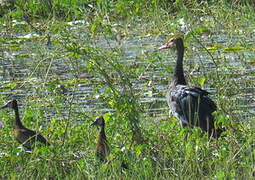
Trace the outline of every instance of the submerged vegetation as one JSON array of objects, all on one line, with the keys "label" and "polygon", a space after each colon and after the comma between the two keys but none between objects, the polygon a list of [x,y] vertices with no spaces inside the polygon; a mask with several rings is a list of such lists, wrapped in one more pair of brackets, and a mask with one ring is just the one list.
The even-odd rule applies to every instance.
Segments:
[{"label": "submerged vegetation", "polygon": [[[51,179],[102,179],[167,179],[171,178],[180,179],[252,179],[255,175],[255,165],[254,92],[255,88],[254,21],[254,2],[250,0],[243,1],[237,0],[204,1],[200,0],[129,0],[71,0],[19,0],[1,7],[0,68],[1,85],[0,104],[16,98],[21,106],[19,110],[25,126],[38,131],[48,140],[51,146],[36,147],[31,154],[19,148],[11,133],[14,127],[14,115],[12,111],[0,110],[0,179],[22,179],[26,178]],[[200,86],[209,91],[218,108],[214,115],[218,124],[222,124],[226,130],[223,137],[216,139],[210,138],[198,128],[190,129],[182,129],[175,117],[168,117],[168,110],[165,95],[173,68],[175,54],[168,52],[157,52],[158,45],[175,34],[183,36],[185,40],[185,49],[184,68],[189,84]],[[89,125],[99,116],[103,116],[106,124],[106,134],[110,150],[107,163],[99,162],[95,155],[97,130]]]}]

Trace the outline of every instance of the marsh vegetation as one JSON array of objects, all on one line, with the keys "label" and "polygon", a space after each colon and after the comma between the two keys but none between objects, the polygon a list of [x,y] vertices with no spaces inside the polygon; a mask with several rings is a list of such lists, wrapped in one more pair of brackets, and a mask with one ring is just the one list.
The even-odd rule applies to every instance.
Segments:
[{"label": "marsh vegetation", "polygon": [[[50,142],[51,146],[36,147],[32,153],[24,152],[12,136],[14,117],[13,111],[0,110],[0,179],[23,179],[27,178],[40,179],[158,179],[253,179],[255,172],[255,138],[254,119],[255,61],[254,6],[253,1],[224,0],[216,1],[149,0],[131,1],[119,0],[114,1],[98,0],[47,1],[37,0],[18,0],[12,7],[1,10],[0,37],[0,105],[11,99],[17,99],[20,105],[20,112],[23,124],[27,127],[37,130]],[[157,49],[163,42],[177,34],[184,36],[185,50],[184,65],[186,78],[189,84],[200,86],[207,90],[219,109],[214,114],[216,121],[224,126],[227,130],[222,138],[216,139],[210,138],[198,128],[188,129],[181,129],[177,119],[168,115],[169,110],[165,98],[176,55],[170,51],[159,52]],[[98,162],[95,156],[97,130],[89,125],[99,116],[103,116],[106,124],[106,134],[111,151],[107,163]],[[121,168],[123,161],[129,168]]]}]

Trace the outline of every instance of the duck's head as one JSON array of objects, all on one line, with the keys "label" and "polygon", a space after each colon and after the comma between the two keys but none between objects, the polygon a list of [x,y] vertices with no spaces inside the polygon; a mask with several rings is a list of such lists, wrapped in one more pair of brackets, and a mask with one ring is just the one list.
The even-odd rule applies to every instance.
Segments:
[{"label": "duck's head", "polygon": [[184,49],[183,41],[181,37],[175,37],[177,38],[172,38],[170,39],[164,44],[160,47],[159,46],[158,50],[167,49],[178,49],[176,50],[180,49]]},{"label": "duck's head", "polygon": [[17,100],[12,100],[8,102],[4,105],[0,107],[0,109],[9,108],[16,109],[18,107]]},{"label": "duck's head", "polygon": [[104,127],[105,126],[105,122],[103,117],[101,116],[99,117],[95,118],[97,119],[90,125],[93,126]]}]

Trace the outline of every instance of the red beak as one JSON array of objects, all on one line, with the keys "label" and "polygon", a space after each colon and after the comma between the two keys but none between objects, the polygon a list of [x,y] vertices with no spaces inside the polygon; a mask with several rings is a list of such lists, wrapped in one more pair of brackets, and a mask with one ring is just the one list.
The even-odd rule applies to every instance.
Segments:
[{"label": "red beak", "polygon": [[170,42],[166,43],[157,49],[159,50],[172,48],[173,47],[173,43],[172,42],[168,43]]},{"label": "red beak", "polygon": [[168,44],[166,44],[162,45],[162,46],[158,48],[158,50],[167,49],[170,47],[166,45]]}]

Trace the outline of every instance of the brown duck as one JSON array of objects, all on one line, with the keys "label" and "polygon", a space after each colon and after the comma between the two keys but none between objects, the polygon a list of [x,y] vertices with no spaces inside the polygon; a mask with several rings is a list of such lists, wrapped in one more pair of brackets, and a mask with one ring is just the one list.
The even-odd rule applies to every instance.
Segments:
[{"label": "brown duck", "polygon": [[107,156],[109,155],[110,149],[108,145],[108,144],[105,132],[105,122],[103,117],[101,116],[97,118],[96,119],[91,125],[94,125],[99,127],[99,133],[97,141],[96,150],[96,155],[100,161],[106,162],[107,160]]},{"label": "brown duck", "polygon": [[18,105],[16,100],[11,100],[13,101],[10,101],[5,105],[1,107],[0,108],[1,109],[7,108],[11,108],[13,109],[15,113],[14,136],[17,141],[23,145],[26,149],[30,150],[33,148],[31,148],[32,146],[36,141],[41,143],[45,145],[50,145],[44,137],[40,134],[36,132],[26,128],[22,123],[20,119],[18,107]]}]

